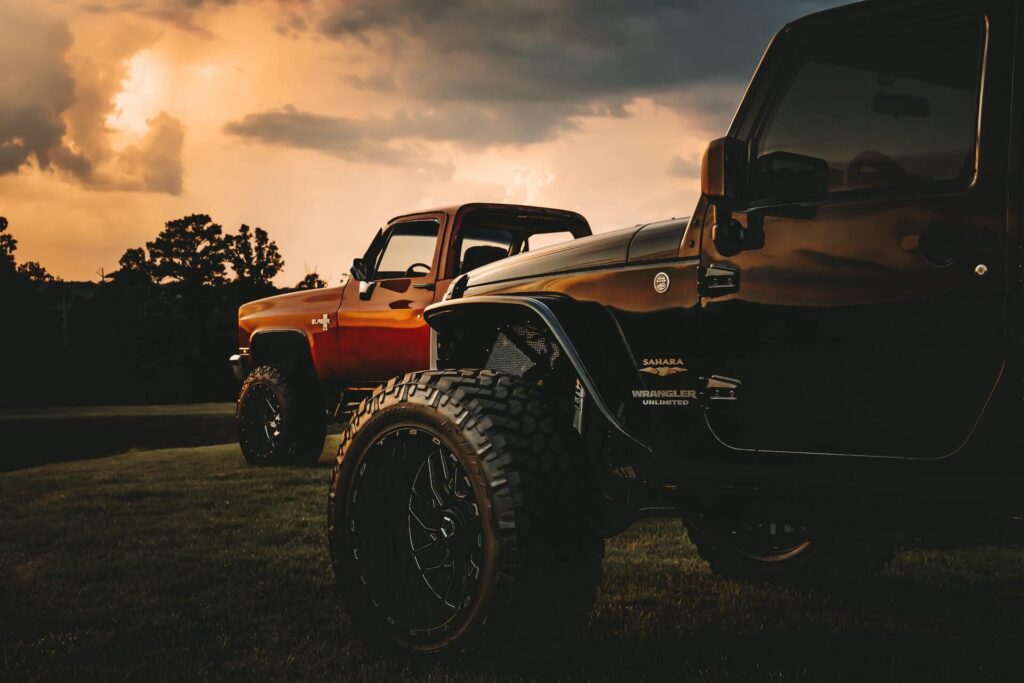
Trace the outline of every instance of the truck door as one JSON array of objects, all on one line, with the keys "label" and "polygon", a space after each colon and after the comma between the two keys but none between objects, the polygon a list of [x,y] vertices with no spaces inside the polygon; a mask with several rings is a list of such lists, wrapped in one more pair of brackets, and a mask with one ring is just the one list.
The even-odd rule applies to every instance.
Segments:
[{"label": "truck door", "polygon": [[[968,441],[1004,366],[1002,300],[1004,291],[1008,122],[1014,16],[1010,3],[986,2],[967,4],[949,2],[901,9],[898,3],[808,20],[781,34],[762,65],[730,134],[748,144],[746,194],[730,214],[748,244],[738,253],[717,243],[707,228],[702,239],[702,325],[711,373],[740,381],[736,396],[709,401],[708,424],[719,442],[734,450],[939,459],[955,453]],[[730,221],[711,210],[707,225]]]},{"label": "truck door", "polygon": [[429,329],[423,319],[423,310],[434,301],[437,276],[438,245],[445,214],[419,216],[390,225],[372,247],[365,260],[369,271],[366,282],[350,280],[345,288],[338,316],[339,351],[337,372],[351,386],[372,386],[403,373],[430,367]]}]

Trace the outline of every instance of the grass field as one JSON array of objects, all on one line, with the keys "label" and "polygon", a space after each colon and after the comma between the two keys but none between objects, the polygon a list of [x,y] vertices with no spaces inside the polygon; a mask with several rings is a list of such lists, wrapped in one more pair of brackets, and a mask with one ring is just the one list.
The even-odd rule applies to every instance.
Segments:
[{"label": "grass field", "polygon": [[325,544],[325,500],[329,457],[315,469],[257,469],[246,467],[236,446],[151,451],[0,473],[0,680],[224,679],[297,680],[530,680],[541,676],[569,680],[919,680],[1022,680],[1024,663],[1024,553],[1015,550],[915,551],[901,555],[884,576],[863,587],[840,593],[807,593],[740,585],[716,578],[697,557],[677,521],[644,522],[609,543],[605,582],[591,622],[578,645],[550,667],[507,676],[461,665],[418,670],[372,656],[355,640],[335,594]]}]

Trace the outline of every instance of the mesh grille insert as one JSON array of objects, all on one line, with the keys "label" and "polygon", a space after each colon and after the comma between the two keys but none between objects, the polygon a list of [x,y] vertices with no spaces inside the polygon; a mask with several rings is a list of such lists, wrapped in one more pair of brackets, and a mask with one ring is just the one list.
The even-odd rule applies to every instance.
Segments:
[{"label": "mesh grille insert", "polygon": [[552,341],[536,326],[531,324],[517,323],[501,327],[486,362],[486,368],[522,377],[535,368],[544,372],[551,372],[562,355],[561,349],[556,342]]}]

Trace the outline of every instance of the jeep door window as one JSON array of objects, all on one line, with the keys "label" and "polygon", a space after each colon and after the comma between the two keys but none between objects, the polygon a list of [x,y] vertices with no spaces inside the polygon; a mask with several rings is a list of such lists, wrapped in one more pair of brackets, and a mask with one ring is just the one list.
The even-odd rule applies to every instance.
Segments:
[{"label": "jeep door window", "polygon": [[415,278],[429,276],[432,267],[439,229],[439,223],[434,220],[395,224],[387,234],[387,241],[374,269],[374,280],[410,277]]},{"label": "jeep door window", "polygon": [[752,169],[752,200],[790,199],[847,191],[945,186],[954,190],[972,181],[975,171],[975,152],[984,33],[983,25],[978,17],[961,17],[828,41],[795,49],[800,57],[788,66],[789,83],[771,109],[757,142]]},{"label": "jeep door window", "polygon": [[470,226],[463,230],[460,239],[458,254],[458,266],[456,275],[461,274],[507,257],[511,253],[514,241],[511,233],[506,230]]}]

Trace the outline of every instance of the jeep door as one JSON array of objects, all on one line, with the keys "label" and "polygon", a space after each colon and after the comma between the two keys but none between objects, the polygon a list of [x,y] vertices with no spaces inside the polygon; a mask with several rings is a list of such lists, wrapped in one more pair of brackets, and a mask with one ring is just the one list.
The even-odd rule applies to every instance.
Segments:
[{"label": "jeep door", "polygon": [[429,329],[423,319],[423,310],[434,301],[438,268],[439,244],[446,217],[442,212],[405,218],[388,226],[363,259],[369,271],[366,282],[350,280],[345,288],[338,316],[339,349],[336,372],[350,387],[369,387],[406,372],[429,368]]},{"label": "jeep door", "polygon": [[[736,400],[712,400],[707,422],[718,441],[732,450],[943,459],[965,446],[1001,375],[1004,363],[1002,303],[1006,278],[1005,249],[1011,70],[1015,11],[1005,2],[882,4],[841,10],[798,22],[782,32],[766,55],[729,135],[745,142],[749,151],[747,197],[737,200],[731,217],[745,230],[746,249],[737,253],[712,239],[729,232],[705,230],[702,242],[702,323],[709,362],[707,371],[742,381]],[[730,221],[711,210],[707,225]]]}]

